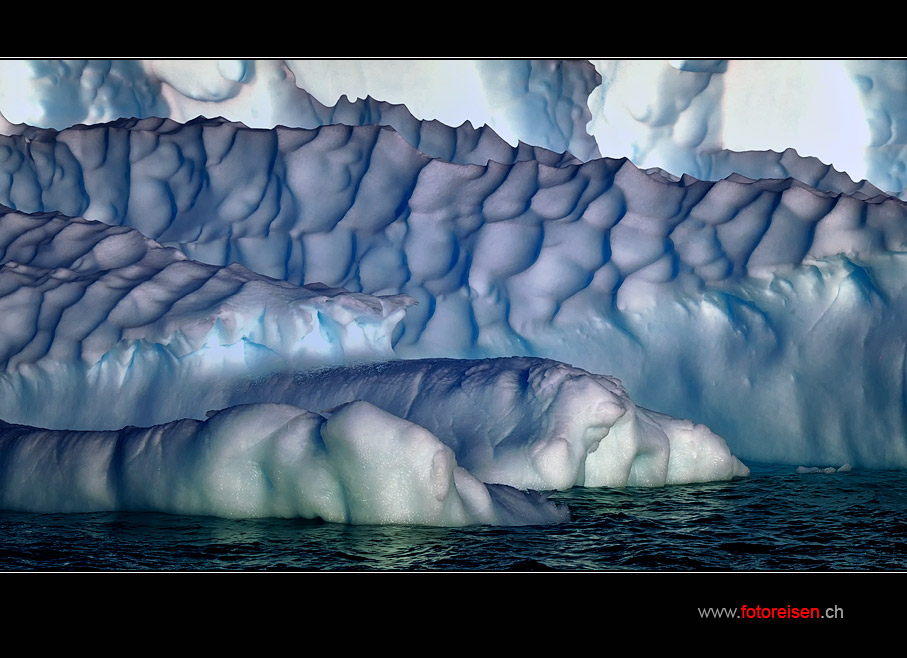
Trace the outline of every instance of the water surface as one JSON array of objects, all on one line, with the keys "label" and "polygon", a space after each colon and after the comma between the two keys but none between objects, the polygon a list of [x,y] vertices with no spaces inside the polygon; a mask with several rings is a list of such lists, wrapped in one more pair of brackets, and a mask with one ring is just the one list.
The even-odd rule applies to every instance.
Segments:
[{"label": "water surface", "polygon": [[0,570],[228,571],[233,570],[393,571],[454,570],[580,571],[841,570],[907,570],[907,473],[899,471],[856,471],[832,474],[797,474],[793,466],[751,465],[752,477],[742,480],[651,489],[575,489],[552,496],[572,509],[573,521],[557,526],[437,528],[410,526],[348,526],[303,520],[265,519],[237,520],[144,513],[43,514],[0,512]]}]

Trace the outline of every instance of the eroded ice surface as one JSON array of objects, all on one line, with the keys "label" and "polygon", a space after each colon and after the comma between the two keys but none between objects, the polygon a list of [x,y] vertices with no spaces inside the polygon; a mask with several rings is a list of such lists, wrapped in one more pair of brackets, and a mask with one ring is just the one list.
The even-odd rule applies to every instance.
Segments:
[{"label": "eroded ice surface", "polygon": [[[126,424],[150,424],[180,417],[177,406],[186,404],[220,382],[297,363],[301,367],[392,356],[391,335],[412,300],[405,296],[371,296],[314,284],[303,287],[261,276],[241,266],[216,267],[193,262],[174,249],[165,248],[131,229],[52,214],[29,215],[0,209],[0,416],[7,420],[63,428],[116,428]],[[64,398],[68,403],[48,405],[47,400]]]},{"label": "eroded ice surface", "polygon": [[[3,416],[9,420],[60,427],[112,428],[161,422],[184,415],[202,416],[207,409],[250,402],[287,402],[318,411],[363,399],[431,430],[453,449],[462,465],[484,481],[538,489],[565,489],[575,485],[603,486],[648,485],[728,478],[746,473],[723,442],[705,429],[637,409],[616,380],[548,361],[529,359],[406,361],[312,375],[303,381],[282,377],[247,390],[248,379],[271,372],[353,360],[373,360],[391,357],[390,335],[411,300],[405,296],[377,297],[314,286],[300,288],[257,275],[237,265],[221,268],[198,264],[130,229],[52,215],[32,216],[8,211],[0,224],[0,315],[4,320],[1,379]],[[67,404],[47,405],[47,399],[65,399]],[[699,457],[689,458],[687,446]]]},{"label": "eroded ice surface", "polygon": [[292,284],[316,282],[370,295],[406,295],[414,299],[393,336],[394,355],[407,358],[536,355],[619,377],[639,404],[704,423],[729,441],[734,452],[745,459],[799,463],[838,462],[877,467],[907,467],[907,424],[901,411],[904,375],[904,254],[907,243],[907,206],[816,161],[778,153],[775,165],[802,178],[750,180],[735,174],[715,183],[639,169],[627,160],[601,159],[586,163],[523,161],[465,165],[427,157],[390,128],[333,126],[316,129],[252,130],[217,119],[186,126],[155,120],[18,136],[6,144],[7,185],[0,185],[0,199],[26,211],[57,207],[114,224],[127,224],[197,260],[223,266],[233,262]]},{"label": "eroded ice surface", "polygon": [[523,357],[479,360],[407,360],[269,377],[232,390],[228,401],[269,399],[324,411],[353,400],[364,400],[427,428],[455,452],[458,462],[485,482],[497,482],[525,489],[567,489],[574,486],[657,486],[745,477],[750,472],[729,451],[724,441],[703,426],[636,407],[618,380],[549,360]]},{"label": "eroded ice surface", "polygon": [[[651,486],[743,476],[747,473],[722,440],[703,427],[636,408],[617,380],[540,359],[403,361],[324,372],[304,378],[281,376],[249,389],[248,380],[273,372],[351,361],[390,358],[390,336],[412,299],[403,295],[377,297],[319,286],[298,287],[258,275],[238,265],[219,267],[199,264],[131,229],[46,213],[31,215],[8,211],[0,216],[0,314],[4,321],[0,381],[3,417],[13,421],[65,428],[109,428],[156,423],[187,415],[201,417],[208,409],[254,402],[290,402],[299,407],[327,412],[342,404],[364,399],[437,435],[455,454],[462,466],[483,481],[528,489],[564,489],[574,486]],[[48,399],[66,400],[66,404],[46,405]]]},{"label": "eroded ice surface", "polygon": [[293,406],[268,404],[235,407],[217,413],[205,421],[183,420],[145,429],[131,427],[112,432],[81,432],[44,430],[0,423],[0,509],[38,512],[150,511],[242,518],[258,517],[319,518],[327,521],[358,524],[396,523],[453,526],[478,524],[513,525],[557,523],[569,519],[567,508],[557,507],[540,494],[482,482],[458,465],[452,452],[427,430],[360,401],[335,410],[328,419]]}]

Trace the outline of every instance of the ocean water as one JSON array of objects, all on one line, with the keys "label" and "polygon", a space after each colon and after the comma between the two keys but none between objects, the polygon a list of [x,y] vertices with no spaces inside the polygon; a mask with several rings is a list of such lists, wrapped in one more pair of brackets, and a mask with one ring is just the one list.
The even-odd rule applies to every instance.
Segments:
[{"label": "ocean water", "polygon": [[832,474],[798,474],[792,466],[750,464],[752,477],[735,481],[659,488],[595,489],[578,488],[552,496],[572,509],[573,521],[556,526],[437,528],[410,526],[346,526],[315,521],[272,519],[237,520],[144,513],[36,514],[0,512],[0,570],[9,571],[425,571],[895,571],[907,569],[907,471],[855,471]]}]

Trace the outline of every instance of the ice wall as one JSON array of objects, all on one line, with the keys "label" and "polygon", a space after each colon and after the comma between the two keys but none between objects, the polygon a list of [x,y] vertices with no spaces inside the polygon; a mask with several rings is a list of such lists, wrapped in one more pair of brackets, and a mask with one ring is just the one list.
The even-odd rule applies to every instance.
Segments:
[{"label": "ice wall", "polygon": [[[206,410],[255,402],[292,402],[291,411],[267,405],[224,413],[214,430],[188,420],[143,430],[92,432],[6,427],[0,431],[0,507],[32,511],[150,510],[228,516],[295,515],[358,523],[395,522],[439,524],[549,522],[544,501],[500,488],[478,488],[483,498],[501,499],[505,510],[530,509],[512,518],[500,511],[450,512],[449,485],[423,484],[428,475],[450,481],[450,473],[434,463],[459,461],[458,487],[474,490],[478,481],[527,489],[565,489],[575,486],[649,486],[729,479],[749,474],[720,438],[703,427],[635,407],[618,381],[555,362],[535,359],[392,361],[373,366],[273,375],[332,363],[391,358],[390,333],[413,300],[405,295],[373,296],[312,284],[302,287],[260,276],[240,266],[216,267],[194,262],[130,229],[47,213],[30,215],[9,211],[0,214],[0,416],[49,426],[99,428],[164,422],[168,418],[206,415]],[[279,424],[278,447],[265,417],[303,414],[299,407],[315,409],[331,418],[324,430]],[[419,465],[418,486],[399,473],[398,455],[415,449],[408,437],[415,433],[436,448]],[[291,479],[307,483],[275,485],[290,450],[299,470]],[[309,444],[322,445],[317,436],[343,436],[343,443],[329,448],[330,464]],[[422,514],[426,486],[444,509]],[[365,400],[393,416],[365,406],[337,413],[340,406]],[[351,414],[357,419],[339,433],[333,429]],[[343,484],[327,482],[341,470]],[[269,461],[271,453],[280,453],[277,467]],[[286,498],[299,495],[295,508]]]},{"label": "ice wall", "polygon": [[[406,295],[415,300],[391,337],[397,357],[481,357],[520,354],[542,356],[619,376],[640,404],[704,423],[726,438],[740,457],[773,461],[853,463],[865,466],[907,466],[901,410],[903,370],[901,258],[907,238],[906,205],[813,160],[783,154],[777,162],[818,187],[792,179],[749,180],[736,174],[716,183],[642,170],[625,160],[600,159],[583,164],[559,159],[459,164],[426,156],[389,128],[376,126],[254,130],[220,120],[201,120],[184,127],[168,121],[148,120],[61,131],[37,131],[6,139],[0,200],[27,211],[55,207],[115,224],[126,224],[201,261],[223,267],[233,262],[293,284],[317,282],[370,295]],[[830,345],[840,354],[832,366],[825,360]],[[829,378],[850,385],[829,387]],[[423,123],[426,140],[435,130]]]},{"label": "ice wall", "polygon": [[[234,393],[246,377],[333,363],[387,358],[539,356],[618,376],[639,404],[709,425],[744,459],[907,468],[907,374],[904,203],[878,190],[901,190],[900,62],[828,63],[819,77],[806,66],[779,66],[766,88],[745,62],[598,62],[602,86],[588,63],[464,63],[454,72],[466,104],[444,111],[479,112],[481,126],[447,127],[432,117],[429,66],[388,76],[382,67],[284,62],[210,61],[201,67],[175,62],[1,63],[0,110],[8,120],[64,128],[71,124],[158,113],[183,120],[202,113],[240,118],[259,130],[217,119],[180,122],[153,118],[55,130],[4,123],[0,154],[0,201],[11,208],[0,224],[6,240],[2,264],[5,371],[0,376],[7,419],[30,423],[46,412],[59,427],[120,428],[121,410],[97,404],[119,392],[145,424],[201,413],[214,390]],[[766,115],[843,148],[819,153],[807,142],[765,142],[778,151],[731,152],[736,125],[769,136],[740,99],[744,87]],[[822,101],[805,119],[788,102],[801,88]],[[669,422],[642,411],[632,417],[670,438]],[[602,152],[636,159],[599,159],[583,127],[590,121]],[[527,143],[505,142],[490,126],[508,138],[537,127]],[[582,449],[553,471],[578,469]],[[383,97],[347,101],[371,86]],[[860,179],[859,154],[872,183]],[[430,431],[446,442],[443,423]],[[688,426],[701,443],[710,435]],[[69,217],[105,221],[108,227]]]}]

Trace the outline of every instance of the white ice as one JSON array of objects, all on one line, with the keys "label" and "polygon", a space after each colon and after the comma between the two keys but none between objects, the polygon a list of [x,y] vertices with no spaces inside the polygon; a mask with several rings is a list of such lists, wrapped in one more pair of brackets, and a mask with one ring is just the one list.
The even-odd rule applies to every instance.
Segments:
[{"label": "white ice", "polygon": [[[93,124],[124,118],[166,117],[184,123],[199,116],[228,118],[254,128],[272,128],[279,125],[311,128],[333,123],[350,125],[387,124],[409,139],[416,119],[472,130],[486,125],[515,148],[521,142],[559,152],[567,151],[584,160],[599,156],[594,139],[584,130],[591,117],[585,101],[600,80],[589,61],[521,60],[386,61],[354,60],[162,60],[108,60],[0,61],[0,122],[61,129],[77,124]],[[22,128],[7,125],[4,132],[10,134]]]},{"label": "white ice", "polygon": [[[49,213],[27,214],[9,210],[0,214],[1,414],[8,420],[62,428],[53,430],[5,426],[0,433],[0,508],[30,511],[146,510],[227,516],[300,516],[352,523],[414,523],[438,525],[548,523],[567,518],[540,495],[518,491],[564,489],[574,486],[654,486],[745,477],[749,472],[707,428],[635,407],[617,380],[542,359],[400,361],[286,375],[269,373],[351,361],[386,359],[393,355],[390,336],[413,300],[406,295],[372,296],[313,284],[301,287],[253,273],[240,265],[218,267],[195,262],[132,229]],[[209,423],[185,420],[141,430],[75,432],[72,427],[100,429],[156,423],[229,405]],[[288,413],[309,418],[315,428],[302,432],[298,423],[272,425]],[[329,464],[309,444],[320,445],[318,437],[342,437],[329,446]],[[236,406],[256,401],[293,403],[295,407]],[[331,418],[322,431],[320,418],[299,408],[315,409]],[[424,442],[428,456],[416,454]]]},{"label": "white ice", "polygon": [[477,524],[510,525],[558,523],[569,519],[569,512],[536,493],[484,484],[458,465],[452,452],[427,430],[382,411],[365,402],[355,402],[334,411],[329,419],[289,405],[264,404],[234,407],[214,414],[207,421],[183,420],[144,429],[130,427],[120,431],[88,432],[42,430],[0,423],[0,509],[41,512],[151,511],[239,518],[262,517],[298,517],[353,524],[408,524],[458,526]]}]

